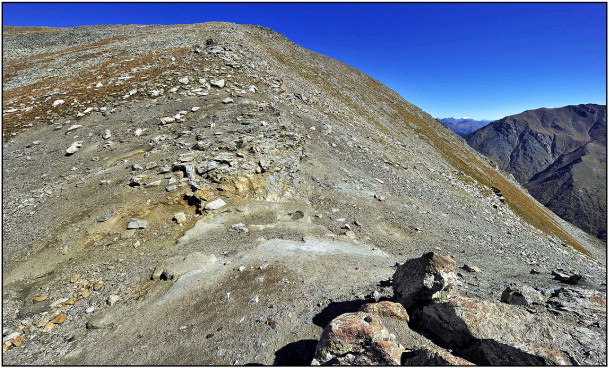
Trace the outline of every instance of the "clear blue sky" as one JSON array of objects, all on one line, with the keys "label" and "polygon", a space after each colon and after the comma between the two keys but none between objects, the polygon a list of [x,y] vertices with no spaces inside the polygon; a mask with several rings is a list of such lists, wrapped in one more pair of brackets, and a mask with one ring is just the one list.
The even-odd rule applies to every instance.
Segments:
[{"label": "clear blue sky", "polygon": [[522,3],[452,4],[434,3],[360,4],[336,4],[182,3],[175,4],[157,3],[3,3],[3,25],[59,27],[100,24],[180,24],[216,21],[263,25],[279,32],[301,46],[342,61],[370,75],[400,93],[403,97],[436,117],[471,117],[479,119],[496,119],[530,109],[584,103],[606,104],[606,3],[542,3],[534,4]]}]

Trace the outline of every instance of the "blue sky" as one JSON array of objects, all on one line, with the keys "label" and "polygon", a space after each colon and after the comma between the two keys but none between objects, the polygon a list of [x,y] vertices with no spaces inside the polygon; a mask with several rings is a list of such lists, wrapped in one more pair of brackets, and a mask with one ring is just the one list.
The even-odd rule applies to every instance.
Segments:
[{"label": "blue sky", "polygon": [[606,104],[606,3],[488,3],[484,4],[412,3],[381,4],[249,3],[174,3],[3,3],[3,24],[23,26],[71,26],[101,24],[179,24],[218,21],[262,25],[276,30],[301,46],[344,62],[374,77],[435,117],[471,117],[479,119],[496,119],[530,109],[585,103]]}]

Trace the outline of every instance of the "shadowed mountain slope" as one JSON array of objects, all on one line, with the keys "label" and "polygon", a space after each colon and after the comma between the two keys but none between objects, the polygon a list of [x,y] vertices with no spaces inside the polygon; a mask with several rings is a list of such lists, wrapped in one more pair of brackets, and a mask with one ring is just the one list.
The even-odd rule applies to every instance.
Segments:
[{"label": "shadowed mountain slope", "polygon": [[542,109],[532,110],[504,118],[467,136],[466,141],[473,147],[496,162],[500,169],[510,172],[538,200],[560,216],[601,239],[606,239],[606,105],[587,104],[553,109]]}]

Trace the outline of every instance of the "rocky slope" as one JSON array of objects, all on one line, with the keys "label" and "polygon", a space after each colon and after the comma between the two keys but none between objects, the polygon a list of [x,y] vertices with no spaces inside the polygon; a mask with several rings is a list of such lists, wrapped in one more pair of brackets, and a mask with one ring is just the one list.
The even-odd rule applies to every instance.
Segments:
[{"label": "rocky slope", "polygon": [[468,118],[463,118],[459,119],[455,118],[442,118],[438,120],[444,124],[451,130],[457,134],[463,136],[471,133],[487,125],[493,121],[487,120],[476,120]]},{"label": "rocky slope", "polygon": [[[440,123],[375,80],[335,60],[304,49],[267,28],[222,23],[169,26],[101,26],[64,29],[4,27],[3,32],[3,123],[3,357],[6,364],[145,364],[311,364],[324,328],[336,317],[376,300],[394,299],[392,280],[396,264],[432,251],[453,255],[454,261],[484,270],[457,274],[462,296],[497,301],[508,284],[518,282],[556,294],[566,285],[550,273],[577,278],[577,292],[606,301],[605,250],[601,243],[552,214]],[[607,318],[541,302],[538,318],[549,319],[553,313],[604,341]],[[396,325],[398,339],[412,342],[413,349],[434,345],[416,325],[420,318],[412,316],[412,325]],[[591,346],[587,362],[606,362],[606,352]],[[399,358],[425,360],[426,354],[408,354]],[[437,354],[445,356],[449,345]]]},{"label": "rocky slope", "polygon": [[606,105],[587,104],[553,109],[540,109],[528,111],[501,119],[467,136],[466,141],[473,147],[496,162],[499,168],[510,173],[538,200],[564,219],[571,222],[589,233],[606,240],[606,210],[607,206],[606,189],[606,134]]}]

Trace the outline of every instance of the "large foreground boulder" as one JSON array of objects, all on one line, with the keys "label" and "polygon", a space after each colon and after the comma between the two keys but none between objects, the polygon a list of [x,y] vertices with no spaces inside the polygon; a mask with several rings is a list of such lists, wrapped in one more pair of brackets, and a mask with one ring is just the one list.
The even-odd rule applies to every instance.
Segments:
[{"label": "large foreground boulder", "polygon": [[437,343],[444,347],[457,351],[460,355],[477,364],[488,365],[553,365],[574,364],[597,365],[606,363],[606,338],[587,328],[559,323],[546,316],[531,313],[522,307],[463,297],[455,297],[447,302],[432,304],[423,308],[421,315],[421,325],[425,331]]},{"label": "large foreground boulder", "polygon": [[441,291],[448,289],[455,283],[456,275],[453,270],[455,269],[456,263],[451,257],[439,255],[432,252],[429,252],[418,258],[411,259],[396,268],[393,278],[394,299],[403,305],[408,308],[420,302],[429,302]]},{"label": "large foreground boulder", "polygon": [[401,358],[404,348],[395,341],[395,336],[391,335],[377,315],[361,312],[343,314],[331,321],[322,333],[312,365],[400,365]]}]

